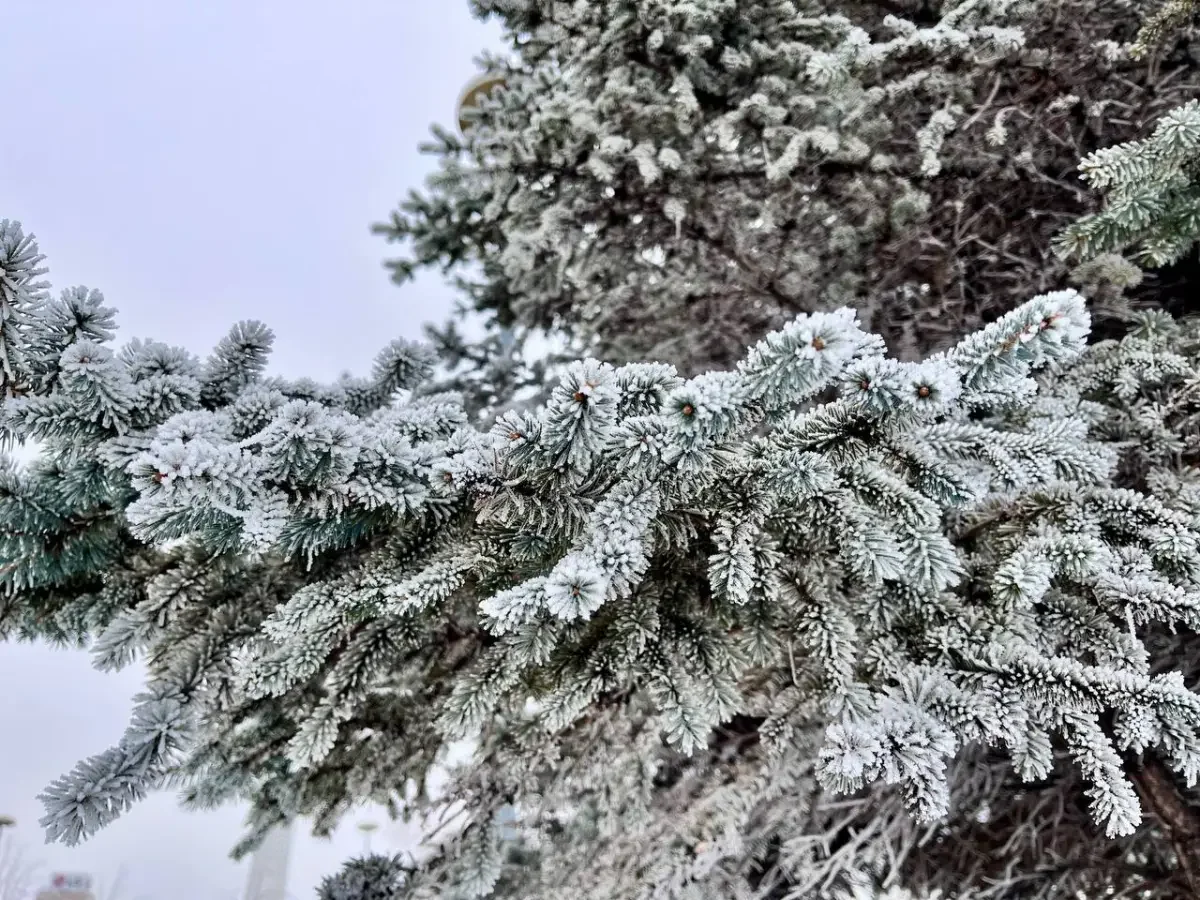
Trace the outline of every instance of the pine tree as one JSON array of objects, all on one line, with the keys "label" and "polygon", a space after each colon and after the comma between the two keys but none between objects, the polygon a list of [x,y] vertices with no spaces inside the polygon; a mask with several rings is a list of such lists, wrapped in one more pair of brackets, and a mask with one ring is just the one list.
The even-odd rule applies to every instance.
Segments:
[{"label": "pine tree", "polygon": [[[71,288],[21,320],[14,337],[30,389],[3,405],[4,436],[43,446],[36,464],[6,470],[0,486],[0,634],[86,643],[102,669],[144,659],[150,676],[120,743],[82,762],[44,791],[47,836],[73,844],[108,824],[151,789],[177,787],[191,808],[242,798],[252,805],[241,854],[281,821],[311,815],[320,834],[364,800],[412,814],[451,804],[455,826],[400,886],[404,897],[777,897],[834,895],[872,885],[1050,898],[1064,884],[1118,885],[1161,869],[1156,897],[1189,897],[1198,872],[1168,804],[1200,770],[1200,702],[1188,687],[1200,598],[1200,502],[1196,501],[1197,324],[1151,315],[1125,341],[1084,346],[1090,322],[1081,294],[1064,289],[1035,297],[946,351],[917,362],[893,360],[850,309],[802,315],[751,347],[735,368],[682,378],[667,364],[572,363],[543,403],[474,427],[457,396],[420,392],[436,361],[426,349],[398,341],[383,350],[370,376],[326,386],[268,378],[269,330],[243,322],[203,361],[150,340],[113,349],[114,316],[97,292]],[[1026,828],[1062,824],[1043,839],[1113,857],[1112,868],[1073,866],[1055,886]],[[1003,835],[1021,853],[975,853],[970,823],[987,832],[981,798],[1015,823]],[[475,742],[439,797],[426,788],[453,741]],[[23,262],[6,263],[6,284],[41,266],[35,244],[9,223]],[[1054,804],[1005,799],[1006,776]]]},{"label": "pine tree", "polygon": [[398,856],[385,856],[377,854],[349,860],[339,873],[324,879],[317,892],[318,900],[403,900],[405,879],[410,870]]},{"label": "pine tree", "polygon": [[[1185,34],[1159,39],[1169,23],[1149,29],[1157,49],[1149,60],[1131,49],[1147,4],[1099,0],[1018,3],[1007,0],[606,0],[590,3],[541,0],[472,0],[476,12],[503,24],[511,53],[484,62],[507,79],[466,140],[436,128],[429,149],[441,166],[423,191],[411,195],[379,230],[405,246],[392,268],[399,281],[426,266],[449,271],[474,309],[511,335],[548,329],[578,341],[584,353],[615,364],[646,359],[669,361],[685,375],[734,364],[744,348],[800,313],[851,305],[902,359],[917,359],[946,347],[1029,297],[1061,285],[1070,266],[1052,251],[1052,236],[1096,204],[1097,196],[1073,176],[1079,158],[1143,136],[1149,124],[1193,95],[1199,57]],[[1163,303],[1162,293],[1147,285],[1133,301]]]}]

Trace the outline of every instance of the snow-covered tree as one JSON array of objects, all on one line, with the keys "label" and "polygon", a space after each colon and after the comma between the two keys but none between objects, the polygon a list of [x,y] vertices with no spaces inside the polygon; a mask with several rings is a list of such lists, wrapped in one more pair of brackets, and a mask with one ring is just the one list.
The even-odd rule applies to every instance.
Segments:
[{"label": "snow-covered tree", "polygon": [[1084,177],[1093,186],[1104,190],[1108,201],[1104,209],[1071,225],[1058,242],[1064,253],[1089,258],[1105,252],[1125,250],[1136,244],[1137,255],[1148,265],[1156,267],[1175,263],[1191,252],[1200,233],[1200,101],[1193,100],[1163,117],[1148,138],[1093,152],[1080,165]]},{"label": "snow-covered tree", "polygon": [[[1189,897],[1197,884],[1183,788],[1200,767],[1200,700],[1188,687],[1200,598],[1200,523],[1194,473],[1198,328],[1153,315],[1123,342],[1084,347],[1089,321],[1082,296],[1062,289],[1036,297],[947,350],[916,363],[892,360],[850,309],[802,315],[749,348],[735,368],[682,378],[667,364],[572,363],[544,403],[476,429],[455,396],[420,393],[435,360],[425,349],[399,341],[382,351],[370,376],[325,386],[266,377],[269,330],[243,322],[205,360],[149,340],[113,347],[114,315],[97,292],[75,287],[53,299],[38,283],[41,254],[15,223],[4,222],[4,283],[12,288],[14,378],[23,388],[2,407],[5,438],[41,444],[40,460],[0,479],[0,633],[89,644],[101,669],[143,658],[150,676],[124,737],[45,789],[47,835],[72,844],[111,822],[148,790],[176,785],[193,808],[241,798],[252,805],[242,853],[282,820],[310,815],[322,833],[361,801],[414,814],[450,802],[457,827],[404,881],[402,897],[805,897],[870,883],[994,896],[1058,897],[1038,850],[1043,819],[1058,816],[1114,865],[1088,877],[1123,888],[1158,871],[1157,897]],[[946,823],[993,822],[1009,816],[1008,845],[970,845]],[[436,799],[427,780],[460,738],[476,744]]]},{"label": "snow-covered tree", "polygon": [[403,900],[405,881],[410,870],[399,856],[387,856],[376,854],[353,859],[347,862],[340,872],[323,880],[317,892],[318,900]]},{"label": "snow-covered tree", "polygon": [[[476,13],[500,21],[511,47],[508,56],[484,61],[506,77],[506,89],[485,107],[467,140],[437,128],[429,148],[441,165],[426,188],[402,203],[381,231],[405,246],[392,268],[401,281],[423,266],[452,273],[471,307],[513,335],[544,328],[564,332],[595,357],[614,363],[652,359],[671,362],[685,375],[735,363],[743,348],[802,312],[851,305],[902,359],[943,348],[1031,296],[1061,285],[1069,265],[1053,253],[1051,238],[1098,200],[1073,174],[1079,158],[1145,134],[1150,123],[1194,95],[1199,59],[1186,34],[1160,42],[1149,60],[1128,49],[1150,4],[1120,0],[615,0],[472,0]],[[1137,298],[1160,302],[1164,295],[1148,286]]]},{"label": "snow-covered tree", "polygon": [[1131,48],[1131,53],[1134,58],[1143,58],[1157,51],[1169,36],[1189,27],[1193,23],[1198,9],[1196,0],[1162,0],[1152,14],[1143,24]]}]

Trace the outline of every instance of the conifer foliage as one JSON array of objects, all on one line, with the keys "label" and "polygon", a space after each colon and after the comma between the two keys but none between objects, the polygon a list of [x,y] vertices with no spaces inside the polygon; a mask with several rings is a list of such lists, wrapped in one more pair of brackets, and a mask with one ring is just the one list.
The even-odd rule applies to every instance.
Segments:
[{"label": "conifer foliage", "polygon": [[1165,115],[1149,138],[1097,151],[1085,159],[1080,166],[1084,179],[1107,194],[1106,208],[1071,225],[1058,243],[1066,254],[1089,258],[1105,252],[1125,250],[1134,244],[1143,263],[1154,268],[1177,262],[1193,249],[1200,230],[1200,101],[1193,100]]},{"label": "conifer foliage", "polygon": [[408,870],[398,856],[371,855],[348,861],[338,874],[324,879],[317,892],[318,900],[403,900],[405,880]]},{"label": "conifer foliage", "polygon": [[0,223],[0,387],[6,397],[24,391],[29,373],[21,340],[21,330],[29,321],[42,302],[45,283],[36,280],[47,271],[40,267],[42,257],[33,243],[14,222],[3,219]]},{"label": "conifer foliage", "polygon": [[[667,364],[574,362],[542,404],[476,429],[456,396],[421,392],[435,361],[426,349],[398,341],[382,351],[370,377],[323,386],[266,377],[270,332],[259,323],[238,324],[205,361],[150,340],[113,347],[114,316],[98,293],[80,288],[21,302],[11,342],[29,388],[3,405],[5,438],[41,444],[39,461],[0,480],[0,634],[88,643],[101,669],[144,658],[151,676],[120,743],[82,762],[44,791],[48,836],[72,844],[110,823],[149,790],[174,785],[193,808],[244,798],[252,804],[242,853],[279,822],[305,814],[326,832],[352,804],[372,800],[409,813],[453,803],[458,827],[397,886],[398,897],[798,897],[902,880],[922,890],[974,875],[981,886],[1022,882],[1037,897],[1060,896],[1031,850],[1021,871],[988,854],[954,853],[960,835],[929,843],[942,827],[984,795],[997,815],[1048,817],[972,780],[980,771],[1037,795],[1048,784],[1083,811],[1075,834],[1163,869],[1161,898],[1200,884],[1200,868],[1169,814],[1200,771],[1200,700],[1188,687],[1200,609],[1200,524],[1196,480],[1197,326],[1152,314],[1126,340],[1085,347],[1090,322],[1082,295],[1068,289],[1037,296],[949,349],[918,362],[895,361],[849,309],[802,315],[749,348],[735,368],[682,378]],[[30,285],[43,268],[35,243],[9,222],[3,284]],[[425,790],[450,741],[475,741],[440,799]],[[1093,878],[1124,887],[1115,867]]]},{"label": "conifer foliage", "polygon": [[[1115,0],[594,0],[473,0],[474,9],[503,26],[510,52],[487,63],[505,75],[507,89],[485,108],[467,139],[436,128],[429,149],[440,165],[426,187],[403,202],[380,231],[403,247],[392,268],[401,281],[423,266],[448,270],[462,288],[468,305],[518,333],[547,328],[583,342],[587,353],[614,364],[653,358],[672,362],[684,376],[735,364],[744,348],[801,313],[852,306],[901,358],[916,359],[947,346],[1034,295],[1062,286],[1068,266],[1053,253],[1052,238],[1098,200],[1074,175],[1079,159],[1146,135],[1150,124],[1195,95],[1199,47],[1180,35],[1156,38],[1152,64],[1129,47],[1150,4]],[[1162,298],[1147,289],[1136,298],[1159,304]]]}]

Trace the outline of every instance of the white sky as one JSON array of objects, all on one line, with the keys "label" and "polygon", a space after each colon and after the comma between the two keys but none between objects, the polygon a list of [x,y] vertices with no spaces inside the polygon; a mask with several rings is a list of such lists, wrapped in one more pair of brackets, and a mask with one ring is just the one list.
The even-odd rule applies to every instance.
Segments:
[{"label": "white sky", "polygon": [[[204,354],[237,319],[261,318],[277,333],[274,373],[328,379],[347,369],[365,373],[377,349],[395,336],[419,337],[421,322],[444,317],[451,295],[435,276],[401,289],[391,284],[380,262],[394,250],[368,231],[431,166],[415,149],[433,121],[452,123],[454,103],[480,49],[498,44],[498,30],[470,19],[464,0],[209,0],[199,3],[122,0],[10,0],[0,20],[0,83],[6,87],[0,153],[0,218],[16,218],[39,239],[55,290],[80,283],[100,289],[120,313],[121,337],[153,337]],[[80,758],[108,747],[123,730],[141,672],[102,675],[90,669],[87,655],[25,645],[0,645],[0,813],[15,816],[19,825],[4,835],[51,870],[91,872],[103,887],[125,868],[123,899],[235,900],[246,872],[226,857],[240,830],[240,810],[185,815],[170,794],[152,797],[96,838],[75,849],[43,845],[36,793]],[[311,898],[315,884],[363,846],[352,817],[331,842],[300,836],[293,849],[290,889],[295,898]],[[376,850],[405,840],[399,830],[373,837]]]}]

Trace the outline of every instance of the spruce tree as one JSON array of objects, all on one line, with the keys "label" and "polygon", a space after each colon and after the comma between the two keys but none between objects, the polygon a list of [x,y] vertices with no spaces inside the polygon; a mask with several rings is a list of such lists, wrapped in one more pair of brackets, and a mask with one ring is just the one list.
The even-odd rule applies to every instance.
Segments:
[{"label": "spruce tree", "polygon": [[[1146,872],[1162,868],[1160,896],[1187,896],[1197,872],[1168,806],[1173,778],[1193,780],[1200,764],[1200,702],[1186,685],[1200,600],[1200,525],[1192,461],[1197,392],[1197,325],[1153,315],[1122,342],[1085,347],[1089,319],[1082,296],[1066,289],[1035,297],[947,351],[918,362],[895,361],[849,310],[803,315],[750,348],[736,368],[683,379],[665,364],[573,363],[544,403],[478,430],[453,395],[420,393],[434,361],[426,350],[400,341],[382,351],[370,377],[323,387],[268,378],[269,330],[243,322],[204,361],[152,341],[113,348],[114,315],[97,292],[75,288],[41,300],[16,331],[30,389],[4,403],[5,436],[43,445],[36,464],[6,471],[0,491],[4,634],[88,643],[101,669],[143,658],[151,675],[124,738],[45,789],[48,836],[73,844],[109,823],[149,790],[175,785],[194,808],[242,798],[252,804],[242,853],[282,820],[304,815],[326,832],[353,803],[373,800],[410,813],[451,802],[458,826],[400,885],[404,897],[789,897],[903,884],[913,889],[979,887],[983,896],[1052,896],[1066,884],[1128,885],[1124,868],[1077,867],[1054,883],[1034,851],[979,854],[968,827],[1014,816],[1010,846],[1030,832]],[[476,743],[441,799],[428,796],[426,780],[456,739]],[[42,266],[33,241],[6,222],[10,242],[27,248],[4,271],[6,282],[28,284]],[[1011,799],[1005,777],[1052,802]]]},{"label": "spruce tree", "polygon": [[[466,139],[437,128],[429,148],[441,166],[425,188],[404,201],[380,231],[404,247],[392,270],[400,281],[424,266],[451,272],[473,308],[516,336],[545,329],[565,334],[585,353],[615,364],[651,358],[671,362],[686,376],[735,363],[744,348],[800,313],[851,305],[902,359],[944,348],[1028,298],[1062,284],[1071,265],[1053,250],[1052,237],[1096,204],[1097,196],[1075,177],[1081,157],[1144,136],[1151,123],[1193,96],[1200,60],[1186,33],[1166,32],[1174,12],[1150,29],[1155,51],[1147,56],[1131,47],[1148,5],[1108,0],[1025,2],[998,0],[605,0],[592,2],[472,0],[476,12],[503,24],[509,55],[484,61],[507,79]],[[1171,302],[1161,284],[1134,292],[1134,304]],[[1195,284],[1190,268],[1166,279]]]},{"label": "spruce tree", "polygon": [[1091,259],[1104,253],[1133,249],[1135,259],[1155,268],[1179,262],[1192,251],[1200,232],[1200,101],[1193,100],[1165,115],[1148,138],[1091,153],[1081,164],[1082,176],[1093,186],[1104,191],[1107,201],[1103,209],[1072,224],[1057,242],[1064,256]]},{"label": "spruce tree", "polygon": [[398,856],[370,855],[348,861],[339,873],[324,879],[317,892],[318,900],[403,900],[405,879],[410,870]]},{"label": "spruce tree", "polygon": [[[0,225],[1,438],[41,444],[38,462],[0,472],[0,635],[87,645],[105,670],[144,659],[150,678],[119,744],[86,760],[45,790],[47,835],[72,844],[110,823],[149,790],[174,786],[194,808],[241,798],[252,806],[241,854],[279,822],[305,814],[325,833],[352,804],[374,800],[406,815],[449,807],[454,825],[417,865],[379,858],[355,861],[321,887],[326,897],[907,898],[1193,897],[1200,893],[1200,804],[1192,788],[1200,768],[1200,644],[1200,321],[1141,311],[1122,338],[1085,344],[1090,322],[1082,295],[1052,282],[1067,269],[1095,303],[1162,288],[1114,250],[1151,265],[1191,251],[1192,108],[1184,104],[1141,142],[1086,156],[1083,169],[1107,202],[1039,251],[1051,287],[941,352],[897,361],[863,325],[871,309],[827,309],[793,317],[720,370],[689,344],[680,364],[586,360],[567,365],[545,396],[482,427],[460,396],[432,389],[435,353],[402,341],[385,348],[369,376],[326,385],[269,378],[270,330],[243,322],[205,360],[149,340],[115,346],[115,315],[97,291],[76,287],[51,298],[37,244],[12,221]],[[504,2],[505,16],[589,17],[592,6]],[[427,786],[458,739],[475,745],[438,797]],[[490,384],[488,402],[505,405],[516,378]],[[936,11],[914,11],[918,31],[935,27]],[[655,5],[676,13],[719,8],[697,3]],[[525,18],[543,38],[565,32]]]}]

